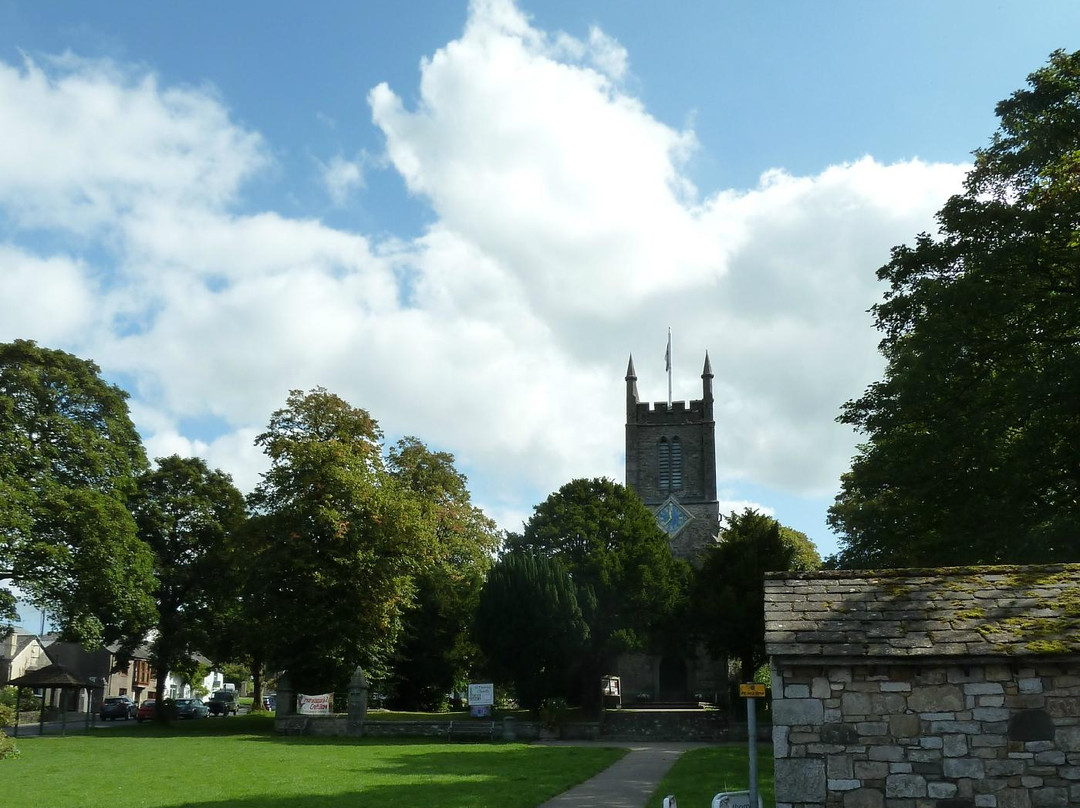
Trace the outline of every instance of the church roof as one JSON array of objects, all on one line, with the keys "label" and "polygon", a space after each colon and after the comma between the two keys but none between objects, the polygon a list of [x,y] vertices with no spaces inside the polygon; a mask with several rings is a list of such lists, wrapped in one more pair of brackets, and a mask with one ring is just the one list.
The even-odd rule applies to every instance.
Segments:
[{"label": "church roof", "polygon": [[1080,655],[1080,563],[1036,566],[1013,566],[767,574],[765,584],[766,649],[771,656],[910,659],[914,661],[931,657],[1014,657]]}]

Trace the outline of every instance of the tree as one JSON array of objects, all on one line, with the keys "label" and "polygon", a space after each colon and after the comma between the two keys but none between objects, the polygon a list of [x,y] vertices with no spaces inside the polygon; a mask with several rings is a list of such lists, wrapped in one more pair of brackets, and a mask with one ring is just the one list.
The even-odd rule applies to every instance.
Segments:
[{"label": "tree", "polygon": [[404,614],[400,638],[394,654],[393,675],[394,705],[401,709],[436,709],[445,704],[447,692],[463,687],[478,652],[471,638],[471,618],[477,606],[480,589],[500,544],[500,534],[493,522],[471,503],[466,477],[455,468],[453,454],[432,451],[414,436],[399,440],[388,452],[388,471],[415,497],[423,517],[433,525],[435,543],[433,563],[419,571],[415,578],[417,592],[415,606]]},{"label": "tree", "polygon": [[477,608],[475,629],[478,642],[487,657],[492,675],[498,683],[513,683],[519,703],[525,708],[536,711],[545,697],[569,696],[578,661],[586,646],[589,630],[579,605],[574,584],[567,571],[558,560],[517,550],[505,554],[490,572],[481,592]]},{"label": "tree", "polygon": [[[138,539],[127,501],[135,488],[135,478],[146,466],[145,452],[127,411],[126,393],[101,379],[98,365],[64,352],[42,348],[29,340],[0,345],[0,581],[7,579],[36,605],[47,609],[67,639],[93,644],[122,640],[128,651],[138,643],[154,617],[152,557],[146,545]],[[11,591],[0,586],[0,607],[11,599]]]},{"label": "tree", "polygon": [[873,311],[887,364],[884,379],[871,385],[860,399],[846,403],[840,419],[866,436],[829,514],[830,525],[842,535],[839,563],[850,568],[1012,562],[1080,561],[1080,240],[1080,54],[1057,51],[1046,66],[1029,76],[1029,85],[996,106],[1001,125],[987,148],[978,151],[962,192],[950,199],[937,215],[939,234],[918,236],[913,246],[898,246],[877,276],[891,286]]},{"label": "tree", "polygon": [[344,684],[357,664],[376,676],[384,675],[400,629],[402,616],[414,597],[414,576],[432,557],[435,540],[412,495],[407,494],[385,468],[381,453],[381,431],[372,416],[319,387],[308,393],[292,390],[284,408],[273,413],[267,430],[255,440],[270,456],[271,466],[249,500],[261,520],[257,536],[266,540],[252,560],[266,580],[264,622],[274,638],[268,663],[288,672],[294,686],[308,693]]},{"label": "tree", "polygon": [[578,599],[590,629],[590,646],[582,661],[583,693],[586,700],[595,697],[603,668],[619,653],[645,649],[665,640],[664,634],[685,598],[690,565],[672,557],[666,536],[657,525],[654,516],[635,493],[609,479],[574,479],[537,506],[522,535],[509,543],[523,550],[558,559],[571,575],[578,589]]},{"label": "tree", "polygon": [[733,657],[739,660],[744,683],[752,681],[754,673],[765,662],[764,573],[771,571],[809,571],[820,566],[820,558],[805,534],[783,526],[776,520],[747,507],[741,514],[733,512],[725,519],[719,543],[705,552],[701,566],[695,571],[691,597],[693,620],[696,629],[711,654],[716,658]]},{"label": "tree", "polygon": [[[216,614],[237,598],[238,592],[227,586],[229,557],[226,550],[231,535],[243,522],[246,513],[243,497],[225,472],[210,469],[202,459],[174,456],[157,459],[157,467],[141,475],[132,504],[139,536],[153,551],[157,609],[156,631],[151,644],[151,661],[157,676],[157,694],[164,695],[169,672],[192,676],[197,665],[192,656],[210,644]],[[159,711],[158,716],[164,720],[166,711]]]}]

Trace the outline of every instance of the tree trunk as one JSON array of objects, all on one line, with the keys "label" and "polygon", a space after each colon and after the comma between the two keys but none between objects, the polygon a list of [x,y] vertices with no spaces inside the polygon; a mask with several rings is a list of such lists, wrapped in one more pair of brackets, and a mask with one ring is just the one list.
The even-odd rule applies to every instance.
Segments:
[{"label": "tree trunk", "polygon": [[253,693],[252,712],[263,711],[263,665],[261,661],[257,660],[252,660],[250,667],[250,671],[253,681]]},{"label": "tree trunk", "polygon": [[156,680],[155,695],[156,701],[155,716],[155,720],[166,724],[168,719],[164,706],[164,702],[166,695],[166,688],[168,671],[160,668],[155,671]]}]

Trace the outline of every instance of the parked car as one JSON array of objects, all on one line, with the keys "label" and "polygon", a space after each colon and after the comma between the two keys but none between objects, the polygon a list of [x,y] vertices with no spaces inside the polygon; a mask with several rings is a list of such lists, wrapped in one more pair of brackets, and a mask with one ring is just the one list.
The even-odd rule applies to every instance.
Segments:
[{"label": "parked car", "polygon": [[100,716],[101,720],[115,720],[119,718],[126,720],[137,716],[137,707],[128,696],[120,696],[118,697],[109,697],[105,699],[100,708]]},{"label": "parked car", "polygon": [[263,708],[268,711],[274,711],[276,708],[276,693],[271,693],[263,696]]},{"label": "parked car", "polygon": [[136,718],[138,723],[141,723],[145,720],[153,720],[156,716],[156,700],[151,699],[142,702],[139,706]]},{"label": "parked car", "polygon": [[175,702],[176,714],[178,718],[189,719],[195,719],[207,717],[209,713],[209,708],[198,699],[189,698],[177,699]]},{"label": "parked car", "polygon": [[217,715],[227,716],[231,713],[235,715],[238,711],[238,708],[235,691],[221,690],[213,693],[207,705],[210,715],[219,716]]}]

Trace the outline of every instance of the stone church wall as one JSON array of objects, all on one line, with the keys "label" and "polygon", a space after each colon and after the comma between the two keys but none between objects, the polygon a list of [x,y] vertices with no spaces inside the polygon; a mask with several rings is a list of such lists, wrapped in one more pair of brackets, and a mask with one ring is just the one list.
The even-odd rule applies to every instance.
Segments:
[{"label": "stone church wall", "polygon": [[1037,808],[1080,805],[1080,662],[982,664],[975,660],[941,664],[863,666],[857,665],[799,665],[773,658],[773,728],[776,808]]}]

